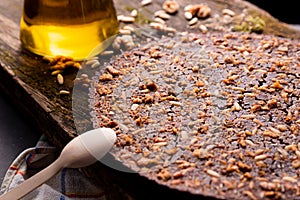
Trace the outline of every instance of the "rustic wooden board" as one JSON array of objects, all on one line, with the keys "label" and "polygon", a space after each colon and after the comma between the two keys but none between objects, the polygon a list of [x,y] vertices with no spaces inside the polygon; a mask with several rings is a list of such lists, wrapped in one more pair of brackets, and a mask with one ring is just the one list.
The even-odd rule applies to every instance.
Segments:
[{"label": "rustic wooden board", "polygon": [[[72,91],[73,87],[73,81],[76,76],[76,71],[65,74],[66,81],[64,85],[59,85],[55,76],[51,76],[49,66],[38,56],[32,54],[22,49],[19,39],[19,21],[22,10],[22,1],[16,0],[1,0],[0,7],[0,91],[6,95],[17,108],[23,112],[42,133],[46,134],[50,142],[57,147],[61,148],[70,140],[77,135],[72,113],[72,95],[58,95],[61,89]],[[125,197],[125,191],[138,198],[143,195],[143,191],[133,189],[136,188],[152,188],[151,195],[156,196],[159,192],[162,196],[162,190],[166,194],[175,196],[182,195],[188,198],[187,194],[171,191],[152,182],[149,183],[145,178],[141,177],[137,174],[126,174],[121,172],[117,172],[98,163],[96,165],[82,170],[88,175],[95,175],[97,181],[102,180],[100,184],[109,190],[117,189],[124,192],[114,193],[110,198],[123,198],[128,199],[129,195]],[[263,34],[274,34],[280,36],[300,39],[300,33],[288,25],[280,22],[268,14],[249,3],[239,0],[226,1],[222,0],[212,0],[208,1],[200,0],[196,1],[188,0],[178,0],[182,8],[186,5],[192,3],[206,3],[212,8],[212,16],[218,15],[222,16],[222,9],[227,8],[232,9],[238,16],[242,13],[253,16],[258,16],[264,20],[266,24]],[[131,9],[136,8],[142,13],[138,19],[136,25],[146,28],[153,17],[153,13],[161,8],[163,0],[155,0],[150,6],[140,7],[140,1],[134,0],[115,0],[115,5],[118,15],[129,15]],[[182,10],[167,21],[168,26],[172,27],[180,31],[199,31],[197,27],[194,28],[188,27]],[[241,19],[237,18],[231,22],[220,24],[223,29],[229,29],[236,24],[241,23]],[[210,23],[222,23],[210,19]]]}]

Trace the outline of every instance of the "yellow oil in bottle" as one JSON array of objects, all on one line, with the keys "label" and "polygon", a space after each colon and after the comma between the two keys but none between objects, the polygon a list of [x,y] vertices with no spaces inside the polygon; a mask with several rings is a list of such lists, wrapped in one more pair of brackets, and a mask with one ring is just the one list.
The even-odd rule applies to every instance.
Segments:
[{"label": "yellow oil in bottle", "polygon": [[69,56],[77,60],[82,60],[87,57],[96,46],[109,37],[115,35],[118,31],[118,23],[114,6],[112,0],[25,0],[24,3],[23,13],[20,24],[20,39],[23,46],[27,49],[36,54],[44,56],[54,56],[58,55]]}]

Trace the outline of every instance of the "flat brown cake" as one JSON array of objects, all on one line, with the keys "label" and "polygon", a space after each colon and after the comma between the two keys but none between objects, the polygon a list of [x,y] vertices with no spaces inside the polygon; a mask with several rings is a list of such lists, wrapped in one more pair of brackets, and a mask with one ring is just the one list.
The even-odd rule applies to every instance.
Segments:
[{"label": "flat brown cake", "polygon": [[218,199],[300,199],[300,112],[300,42],[274,36],[240,33],[217,33],[197,34],[181,33],[170,37],[163,37],[159,40],[150,42],[115,56],[97,73],[93,89],[90,94],[92,101],[94,127],[111,127],[118,133],[118,140],[111,154],[126,166],[151,180],[174,189],[198,195],[212,197]]}]

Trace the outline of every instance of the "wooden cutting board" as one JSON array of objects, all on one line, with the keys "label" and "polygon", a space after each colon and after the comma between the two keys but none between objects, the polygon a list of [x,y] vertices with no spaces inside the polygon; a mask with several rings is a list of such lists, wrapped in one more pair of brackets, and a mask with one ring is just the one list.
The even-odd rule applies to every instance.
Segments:
[{"label": "wooden cutting board", "polygon": [[[62,86],[58,84],[55,76],[51,76],[51,72],[47,63],[43,62],[41,57],[32,54],[22,49],[20,45],[19,36],[19,22],[22,11],[22,1],[16,0],[1,0],[0,7],[0,92],[5,94],[10,100],[40,131],[46,135],[51,143],[60,148],[77,135],[72,113],[72,95],[60,95],[59,90],[66,90],[72,92],[73,86],[73,82],[76,76],[76,72],[69,73],[65,75],[65,82]],[[202,3],[208,4],[211,9],[211,17],[206,21],[201,21],[208,24],[208,26],[215,27],[216,31],[228,30],[246,23],[245,19],[248,15],[254,19],[262,19],[265,24],[263,30],[263,34],[272,34],[284,37],[300,39],[300,32],[294,29],[289,25],[282,23],[271,16],[266,12],[245,1],[239,0],[226,1],[222,0],[211,0],[207,1],[201,0],[196,1],[188,0],[178,0],[181,7],[178,13],[172,16],[167,22],[168,26],[174,28],[178,31],[184,31],[199,32],[199,26],[189,26],[187,21],[184,16],[183,7],[189,4]],[[135,187],[144,188],[154,188],[151,194],[156,197],[157,192],[168,191],[166,188],[161,188],[154,183],[150,183],[137,175],[139,174],[124,174],[120,172],[116,172],[99,163],[83,170],[88,175],[92,175],[96,174],[95,179],[101,183],[104,187],[129,192],[125,199],[127,199],[132,196],[137,198],[143,194],[142,190],[136,191]],[[117,14],[129,16],[132,9],[138,9],[142,14],[135,24],[140,27],[148,27],[150,22],[153,18],[155,11],[162,9],[163,0],[155,0],[149,5],[145,6],[141,6],[141,1],[133,0],[114,0]],[[221,22],[217,20],[216,16],[223,16],[223,10],[225,8],[235,12],[235,18],[229,22]],[[124,197],[124,193],[117,193],[110,198]],[[179,195],[170,190],[170,194]],[[125,26],[121,22],[120,27]]]}]

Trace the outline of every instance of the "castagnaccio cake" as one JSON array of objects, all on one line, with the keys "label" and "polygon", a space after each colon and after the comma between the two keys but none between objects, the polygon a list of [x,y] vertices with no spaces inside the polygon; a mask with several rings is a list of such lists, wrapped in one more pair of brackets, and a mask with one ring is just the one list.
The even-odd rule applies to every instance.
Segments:
[{"label": "castagnaccio cake", "polygon": [[299,113],[300,105],[299,97],[300,91],[300,45],[298,41],[273,36],[243,33],[212,33],[204,34],[178,33],[171,37],[165,36],[114,56],[110,61],[105,63],[96,74],[90,95],[94,127],[109,127],[115,130],[118,138],[111,154],[124,165],[151,180],[176,190],[185,191],[193,194],[218,199],[300,199],[300,135],[299,131],[300,117]]}]

